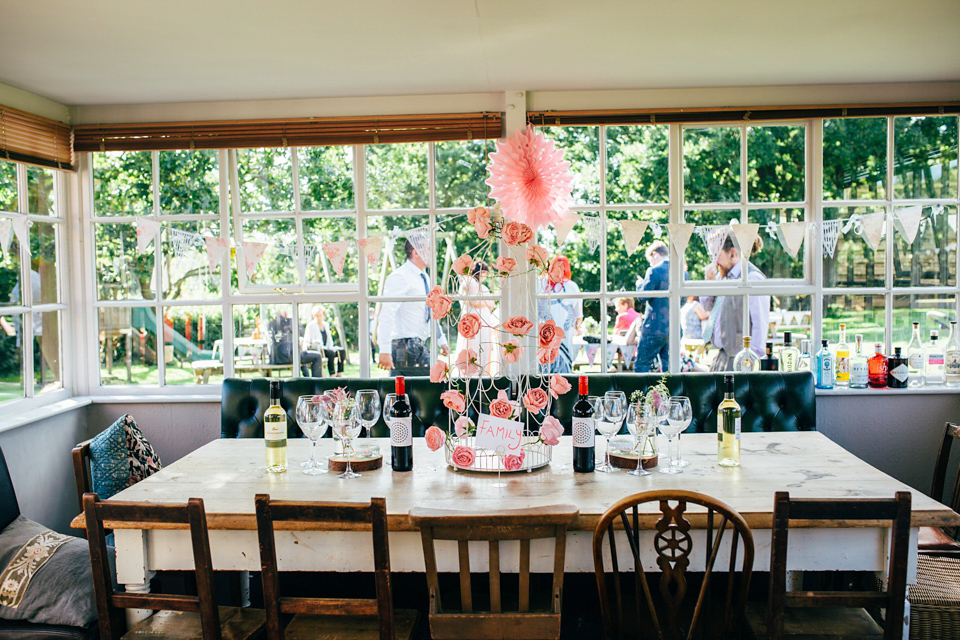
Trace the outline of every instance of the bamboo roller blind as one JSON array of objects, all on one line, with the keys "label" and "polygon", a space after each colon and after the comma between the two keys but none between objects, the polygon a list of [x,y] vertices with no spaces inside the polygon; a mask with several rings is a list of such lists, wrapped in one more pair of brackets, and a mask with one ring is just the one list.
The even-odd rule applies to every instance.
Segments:
[{"label": "bamboo roller blind", "polygon": [[241,148],[367,144],[498,138],[502,135],[502,115],[498,113],[477,113],[359,117],[311,118],[287,119],[81,125],[74,127],[74,151],[106,151]]},{"label": "bamboo roller blind", "polygon": [[73,170],[71,129],[69,125],[4,106],[0,104],[0,157],[14,161],[68,170]]}]

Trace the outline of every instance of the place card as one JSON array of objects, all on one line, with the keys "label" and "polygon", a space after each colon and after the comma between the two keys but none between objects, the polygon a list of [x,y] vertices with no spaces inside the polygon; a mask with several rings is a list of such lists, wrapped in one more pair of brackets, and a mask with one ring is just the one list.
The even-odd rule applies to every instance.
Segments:
[{"label": "place card", "polygon": [[523,422],[498,418],[488,414],[480,413],[477,424],[475,442],[475,448],[506,454],[513,454],[520,450],[523,440],[524,426]]}]

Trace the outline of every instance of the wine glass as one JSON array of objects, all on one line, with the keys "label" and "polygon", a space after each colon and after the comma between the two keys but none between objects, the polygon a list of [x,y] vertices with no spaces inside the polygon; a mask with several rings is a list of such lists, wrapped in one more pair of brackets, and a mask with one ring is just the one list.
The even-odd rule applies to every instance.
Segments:
[{"label": "wine glass", "polygon": [[618,433],[620,429],[625,416],[625,398],[623,392],[608,392],[601,401],[602,409],[602,418],[597,425],[598,431],[605,436],[607,446],[606,447],[604,463],[595,469],[607,473],[620,471],[610,463],[610,438]]},{"label": "wine glass", "polygon": [[[682,396],[675,396],[670,398],[667,420],[675,420],[681,423],[677,436],[677,460],[670,463],[682,467],[688,466],[690,462],[682,459],[680,456],[680,434],[687,429],[692,421],[692,410],[689,398]],[[675,402],[678,406],[676,412],[672,409]]]},{"label": "wine glass", "polygon": [[658,471],[662,473],[673,474],[682,472],[683,468],[675,463],[678,456],[673,443],[674,439],[685,426],[682,418],[681,403],[674,403],[671,398],[671,402],[666,406],[666,417],[662,413],[656,417],[661,434],[667,437],[668,441],[669,462],[665,465],[659,465]]},{"label": "wine glass", "polygon": [[635,449],[637,453],[638,460],[636,469],[629,471],[628,475],[640,476],[651,475],[650,472],[642,468],[642,440],[647,428],[647,421],[644,416],[638,416],[635,404],[631,403],[627,410],[626,417],[626,425],[629,433],[635,438],[636,442]]},{"label": "wine glass", "polygon": [[395,393],[387,393],[384,398],[382,410],[383,419],[389,430],[391,419],[391,409],[396,400],[397,394]]},{"label": "wine glass", "polygon": [[323,403],[319,397],[305,395],[299,397],[296,408],[296,416],[297,422],[303,433],[312,442],[310,458],[301,464],[304,474],[311,475],[317,475],[325,471],[323,464],[316,459],[316,450],[317,440],[324,431],[323,410]]},{"label": "wine glass", "polygon": [[336,407],[333,422],[334,435],[344,443],[344,455],[346,459],[346,470],[337,476],[338,478],[349,479],[360,477],[361,474],[354,472],[351,465],[351,458],[353,454],[352,441],[359,434],[361,426],[357,418],[356,406],[348,407],[341,404]]},{"label": "wine glass", "polygon": [[356,391],[356,399],[357,415],[359,420],[366,432],[367,437],[371,437],[371,429],[380,417],[381,408],[378,390],[368,389]]}]

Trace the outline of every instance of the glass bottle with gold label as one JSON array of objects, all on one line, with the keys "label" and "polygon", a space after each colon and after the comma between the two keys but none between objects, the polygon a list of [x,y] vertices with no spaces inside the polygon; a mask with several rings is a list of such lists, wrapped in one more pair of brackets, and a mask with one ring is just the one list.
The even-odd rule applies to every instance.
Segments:
[{"label": "glass bottle with gold label", "polygon": [[267,471],[274,473],[282,473],[286,471],[287,465],[287,432],[286,415],[280,404],[280,382],[273,379],[270,383],[270,397],[271,403],[264,414],[264,432],[266,463]]}]

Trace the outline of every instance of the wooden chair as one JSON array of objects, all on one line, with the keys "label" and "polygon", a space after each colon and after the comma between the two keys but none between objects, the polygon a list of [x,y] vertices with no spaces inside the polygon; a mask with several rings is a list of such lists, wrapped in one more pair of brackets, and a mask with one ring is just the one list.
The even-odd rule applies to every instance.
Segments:
[{"label": "wooden chair", "polygon": [[[101,501],[95,493],[87,493],[82,497],[97,606],[101,640],[125,637],[149,636],[159,638],[203,638],[207,640],[237,640],[260,637],[264,628],[265,618],[263,610],[217,607],[213,593],[213,568],[203,500],[192,497],[186,505]],[[198,595],[115,592],[107,554],[105,522],[115,529],[124,527],[125,523],[177,524],[189,526],[193,550]],[[158,612],[137,624],[125,634],[123,610],[128,608],[149,609]]]},{"label": "wooden chair", "polygon": [[83,506],[83,496],[87,493],[93,492],[92,484],[91,465],[90,440],[76,444],[72,451],[72,458],[74,471],[75,483],[78,499],[78,504]]},{"label": "wooden chair", "polygon": [[[410,512],[411,523],[420,528],[422,540],[429,594],[429,623],[431,636],[434,640],[472,638],[482,639],[503,638],[515,639],[540,638],[559,638],[560,628],[566,533],[567,526],[578,516],[577,506],[556,505],[546,507],[512,510],[479,515],[447,510],[419,509]],[[531,540],[553,538],[555,542],[552,587],[545,611],[531,610],[530,577],[530,556]],[[435,549],[435,540],[456,540],[459,547],[459,571],[460,609],[445,608],[442,603]],[[488,545],[489,569],[489,610],[477,611],[478,600],[472,590],[469,541],[486,541]],[[501,590],[501,541],[519,541],[518,593],[515,610],[504,611],[505,599]]]},{"label": "wooden chair", "polygon": [[[935,553],[940,556],[948,552],[960,556],[960,543],[956,539],[957,530],[954,526],[946,530],[938,527],[920,527],[918,535],[918,548],[921,553]],[[953,442],[960,437],[960,425],[946,423],[935,466],[930,495],[935,500],[943,500],[944,487],[946,482],[947,471]],[[948,506],[956,512],[960,511],[960,472],[958,472],[949,501]]]},{"label": "wooden chair", "polygon": [[[776,492],[771,548],[769,597],[766,611],[754,605],[748,606],[747,621],[757,637],[773,640],[790,637],[808,638],[882,638],[891,640],[902,638],[906,591],[906,581],[910,534],[911,492],[897,492],[893,499],[834,499],[826,500],[790,499],[788,492]],[[866,526],[870,521],[891,527],[886,591],[787,591],[787,554],[790,523],[797,520],[811,520],[820,523],[832,521],[841,527],[856,523]],[[885,628],[881,628],[863,607],[886,609]]]},{"label": "wooden chair", "polygon": [[[692,638],[709,630],[723,637],[738,637],[741,629],[744,609],[754,562],[754,542],[750,527],[736,510],[709,496],[685,490],[659,490],[642,492],[625,498],[611,506],[602,516],[595,529],[593,541],[594,563],[605,637],[642,637],[645,627],[652,627],[652,637],[668,639]],[[694,523],[704,531],[703,578],[693,603],[687,600],[688,582],[687,573],[692,558],[698,556],[691,533]],[[727,576],[721,583],[724,603],[721,611],[716,611],[711,583],[719,557],[728,557]],[[658,566],[662,574],[659,581],[659,602],[654,596],[646,572],[653,566]],[[626,562],[620,563],[616,538],[625,539],[630,552]],[[651,529],[653,549],[642,549],[642,529]],[[609,546],[612,575],[606,573],[603,555],[605,537]],[[633,582],[635,602],[631,608],[621,591]],[[640,507],[648,503],[659,504],[659,513],[641,513]],[[687,513],[689,504],[704,508],[705,512]],[[613,586],[612,602],[608,586],[608,576]],[[644,609],[649,617],[649,624],[643,620]]]},{"label": "wooden chair", "polygon": [[[301,502],[271,500],[269,495],[258,494],[255,499],[268,639],[281,640],[286,636],[292,638],[349,638],[359,640],[370,638],[385,640],[411,637],[417,622],[416,610],[393,610],[385,498],[371,498],[370,503]],[[284,597],[280,595],[279,574],[275,536],[275,523],[281,523],[302,530],[318,530],[331,525],[372,528],[375,572],[376,599]],[[281,614],[296,614],[285,628],[281,623]]]}]

